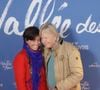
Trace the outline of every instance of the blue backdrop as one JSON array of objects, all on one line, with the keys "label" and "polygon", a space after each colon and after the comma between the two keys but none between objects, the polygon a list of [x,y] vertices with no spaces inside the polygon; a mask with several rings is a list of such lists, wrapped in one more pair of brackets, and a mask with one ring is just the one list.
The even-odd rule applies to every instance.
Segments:
[{"label": "blue backdrop", "polygon": [[63,38],[67,41],[69,41],[79,48],[80,52],[81,52],[82,60],[84,68],[84,78],[81,83],[82,89],[83,90],[100,90],[100,40],[100,9],[100,0],[0,0],[0,90],[14,90],[16,89],[15,84],[12,66],[13,59],[17,52],[21,49],[23,45],[22,36],[24,29],[25,28],[29,26],[35,25],[39,27],[40,27],[40,25],[48,21],[51,22],[56,25],[57,29],[61,36]]}]

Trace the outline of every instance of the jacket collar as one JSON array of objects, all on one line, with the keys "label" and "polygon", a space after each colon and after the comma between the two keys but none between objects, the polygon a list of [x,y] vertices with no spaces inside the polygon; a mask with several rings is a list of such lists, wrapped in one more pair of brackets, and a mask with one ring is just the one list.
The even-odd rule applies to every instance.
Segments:
[{"label": "jacket collar", "polygon": [[[58,56],[57,55],[57,53],[59,49],[58,48],[62,45],[63,41],[62,37],[61,39],[60,37],[58,41],[55,46],[55,47],[52,48],[52,49],[54,52],[54,57]],[[46,58],[45,56],[46,62],[47,63],[49,59],[51,54],[49,53],[51,53],[51,49],[46,49],[46,55],[45,53]]]}]

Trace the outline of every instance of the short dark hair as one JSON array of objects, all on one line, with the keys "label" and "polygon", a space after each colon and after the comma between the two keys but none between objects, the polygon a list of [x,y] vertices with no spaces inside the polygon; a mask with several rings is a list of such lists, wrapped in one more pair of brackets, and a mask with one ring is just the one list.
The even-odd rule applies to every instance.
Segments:
[{"label": "short dark hair", "polygon": [[36,37],[39,36],[39,29],[35,26],[31,26],[27,28],[26,28],[23,34],[23,40],[26,41],[31,40],[35,40]]}]

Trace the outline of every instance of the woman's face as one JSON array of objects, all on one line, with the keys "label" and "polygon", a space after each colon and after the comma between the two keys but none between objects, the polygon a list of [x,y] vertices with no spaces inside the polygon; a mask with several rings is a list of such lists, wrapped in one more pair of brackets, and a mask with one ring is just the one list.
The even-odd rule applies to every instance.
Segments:
[{"label": "woman's face", "polygon": [[41,38],[41,40],[43,44],[46,48],[52,48],[54,45],[55,44],[56,38],[53,34],[45,32],[46,31],[42,31]]},{"label": "woman's face", "polygon": [[30,48],[30,49],[34,50],[38,50],[38,49],[40,45],[40,36],[38,36],[34,39],[36,40],[30,40],[26,41],[26,42]]}]

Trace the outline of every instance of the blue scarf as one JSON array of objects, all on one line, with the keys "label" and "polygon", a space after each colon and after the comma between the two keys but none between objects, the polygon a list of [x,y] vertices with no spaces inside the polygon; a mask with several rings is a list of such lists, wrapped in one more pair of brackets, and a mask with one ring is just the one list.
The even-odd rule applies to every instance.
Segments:
[{"label": "blue scarf", "polygon": [[36,51],[32,51],[28,46],[25,42],[23,47],[26,51],[28,55],[31,60],[32,74],[32,80],[33,90],[38,90],[40,77],[39,72],[40,74],[40,69],[42,68],[43,64],[43,59],[42,52],[40,50]]}]

